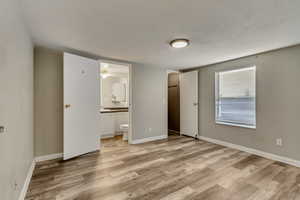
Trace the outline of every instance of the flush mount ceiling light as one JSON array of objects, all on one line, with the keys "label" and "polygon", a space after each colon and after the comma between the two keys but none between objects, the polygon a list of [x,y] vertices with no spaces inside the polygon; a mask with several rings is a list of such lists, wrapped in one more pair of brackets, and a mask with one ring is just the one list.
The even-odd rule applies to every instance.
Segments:
[{"label": "flush mount ceiling light", "polygon": [[188,46],[190,42],[189,41],[188,39],[174,39],[176,40],[172,40],[170,43],[170,47],[171,46],[174,48],[183,48]]},{"label": "flush mount ceiling light", "polygon": [[109,72],[108,72],[107,68],[102,68],[100,72],[102,78],[104,79],[110,76]]}]

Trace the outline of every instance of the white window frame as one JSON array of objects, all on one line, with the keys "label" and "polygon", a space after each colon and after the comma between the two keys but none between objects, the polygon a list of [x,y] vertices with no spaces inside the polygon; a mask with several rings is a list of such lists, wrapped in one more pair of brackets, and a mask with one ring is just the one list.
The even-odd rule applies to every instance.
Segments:
[{"label": "white window frame", "polygon": [[[257,87],[256,79],[257,81],[256,75],[257,77],[256,70],[256,66],[254,65],[249,67],[241,67],[225,70],[215,72],[215,97],[214,101],[215,117],[215,123],[217,124],[233,126],[238,127],[253,129],[256,129],[257,119],[257,112],[256,108],[257,102],[256,104],[257,96],[257,90],[256,85]],[[217,107],[216,103],[219,98],[219,73],[224,73],[228,72],[228,73],[232,72],[236,72],[240,71],[249,70],[249,69],[253,69],[255,73],[255,81],[254,79],[255,87],[255,124],[253,125],[244,124],[235,122],[227,121],[222,121],[217,118],[218,114],[218,109],[215,108]]]}]

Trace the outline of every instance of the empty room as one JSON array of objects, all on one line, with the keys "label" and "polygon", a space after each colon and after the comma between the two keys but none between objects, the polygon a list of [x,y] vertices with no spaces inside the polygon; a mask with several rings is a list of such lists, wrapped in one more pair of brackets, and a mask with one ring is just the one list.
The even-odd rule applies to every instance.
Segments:
[{"label": "empty room", "polygon": [[254,0],[250,1],[232,0],[225,1],[209,0],[152,0],[89,0],[0,0],[0,200],[214,200],[300,200],[300,77],[300,0]]}]

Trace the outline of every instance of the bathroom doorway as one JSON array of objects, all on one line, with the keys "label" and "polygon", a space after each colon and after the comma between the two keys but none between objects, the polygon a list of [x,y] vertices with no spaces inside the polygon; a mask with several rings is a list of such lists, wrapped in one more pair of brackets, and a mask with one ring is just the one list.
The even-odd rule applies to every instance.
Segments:
[{"label": "bathroom doorway", "polygon": [[131,111],[131,65],[129,64],[106,60],[100,60],[100,97],[101,107],[100,112],[101,128],[100,126],[101,150],[104,151],[109,150],[114,147],[118,148],[122,146],[130,144],[132,140]]}]

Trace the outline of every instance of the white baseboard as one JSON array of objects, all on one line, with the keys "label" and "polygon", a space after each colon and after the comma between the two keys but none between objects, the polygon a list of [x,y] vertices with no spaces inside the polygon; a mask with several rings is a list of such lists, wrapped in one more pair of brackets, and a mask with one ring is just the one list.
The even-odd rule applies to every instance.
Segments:
[{"label": "white baseboard", "polygon": [[275,154],[269,153],[259,150],[235,144],[219,140],[206,137],[202,136],[199,136],[198,138],[205,141],[217,144],[231,148],[246,152],[257,155],[263,157],[273,160],[282,162],[288,164],[298,167],[300,167],[300,162],[299,160],[295,160],[287,157],[280,156]]},{"label": "white baseboard", "polygon": [[157,136],[145,138],[142,139],[132,140],[131,144],[139,144],[153,141],[158,140],[165,139],[169,137],[166,135],[160,135],[162,136]]},{"label": "white baseboard", "polygon": [[31,165],[28,171],[27,176],[25,180],[24,184],[20,193],[18,200],[24,200],[26,196],[26,194],[28,190],[29,185],[31,180],[31,176],[32,177],[35,166],[35,160],[33,160]]},{"label": "white baseboard", "polygon": [[63,157],[63,153],[60,153],[56,154],[52,154],[43,156],[35,157],[33,160],[31,165],[29,169],[23,186],[19,196],[18,200],[24,200],[26,196],[26,194],[28,190],[29,185],[32,177],[35,166],[37,162],[45,161],[55,159]]},{"label": "white baseboard", "polygon": [[62,158],[63,157],[63,153],[58,153],[56,154],[51,154],[43,156],[40,156],[35,158],[35,162],[39,162],[44,161],[51,160],[59,158]]}]

